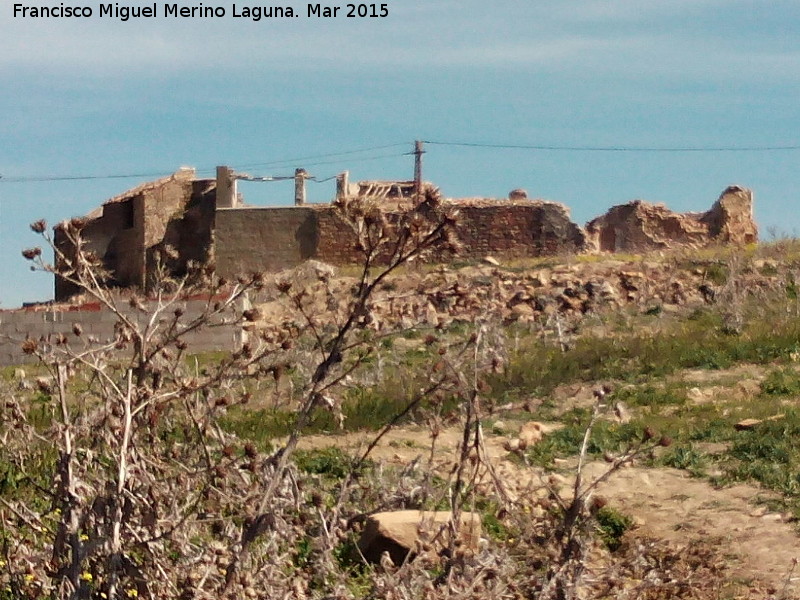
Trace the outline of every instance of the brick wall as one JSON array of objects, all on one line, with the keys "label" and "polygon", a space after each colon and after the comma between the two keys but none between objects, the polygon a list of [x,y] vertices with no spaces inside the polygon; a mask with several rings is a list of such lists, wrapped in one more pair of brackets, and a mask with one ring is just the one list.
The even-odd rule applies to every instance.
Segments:
[{"label": "brick wall", "polygon": [[[214,246],[216,264],[219,274],[229,277],[253,271],[273,271],[294,266],[310,258],[337,265],[358,263],[362,258],[355,248],[355,237],[347,225],[340,221],[331,205],[307,205],[302,207],[217,209]],[[532,201],[484,200],[452,201],[460,212],[458,235],[464,247],[458,258],[480,258],[486,255],[510,258],[584,249],[585,241],[582,230],[570,221],[566,209],[560,204]],[[447,261],[449,256],[439,257]]]},{"label": "brick wall", "polygon": [[460,211],[458,236],[465,248],[461,255],[476,259],[490,254],[496,257],[517,258],[562,252],[574,252],[584,249],[585,243],[584,235],[580,227],[570,221],[566,208],[556,203],[529,201],[466,200],[452,202]]}]

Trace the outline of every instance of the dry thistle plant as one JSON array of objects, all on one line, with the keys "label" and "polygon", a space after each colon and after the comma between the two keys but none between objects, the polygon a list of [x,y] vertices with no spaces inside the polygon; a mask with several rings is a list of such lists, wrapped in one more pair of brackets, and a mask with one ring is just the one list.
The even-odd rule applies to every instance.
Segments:
[{"label": "dry thistle plant", "polygon": [[[430,361],[409,382],[404,404],[376,427],[377,431],[356,457],[344,459],[336,475],[302,467],[298,445],[317,414],[325,412],[344,422],[343,400],[350,387],[378,381],[387,364],[402,370],[402,358],[380,353],[380,340],[408,332],[403,320],[382,319],[393,299],[380,293],[400,267],[459,250],[454,231],[458,216],[443,204],[437,192],[429,189],[422,201],[403,211],[388,212],[372,199],[343,200],[335,209],[362,260],[357,278],[343,289],[322,269],[306,281],[253,274],[226,281],[209,265],[191,265],[185,277],[171,278],[164,268],[149,282],[151,293],[124,296],[107,289],[113,278],[83,244],[80,219],[66,225],[69,247],[56,248],[43,221],[31,227],[57,255],[56,265],[47,263],[38,247],[23,252],[34,268],[63,278],[115,316],[116,328],[111,339],[95,339],[77,323],[71,334],[25,340],[25,348],[49,374],[35,390],[4,390],[0,429],[0,598],[209,598],[392,598],[471,599],[578,598],[588,590],[615,589],[587,583],[587,564],[593,545],[592,520],[600,504],[591,497],[599,484],[640,455],[670,441],[646,430],[641,441],[610,460],[606,472],[587,482],[584,473],[591,431],[602,411],[608,390],[600,390],[580,451],[575,483],[565,495],[546,482],[529,492],[500,474],[487,449],[481,422],[492,413],[486,382],[507,363],[505,329],[485,315],[451,333],[448,320],[429,326],[421,343]],[[440,555],[375,566],[366,564],[354,541],[366,516],[384,510],[448,508],[453,519],[444,527],[430,531],[426,543],[442,542]],[[285,437],[274,440],[269,451],[225,431],[222,417],[243,406],[288,371],[294,379],[292,422]],[[431,447],[405,468],[375,467],[369,458],[380,442],[402,419],[417,412],[429,421]],[[192,333],[221,324],[240,326],[247,336],[237,351],[209,360],[190,355]],[[460,543],[455,526],[462,511],[484,512],[507,530],[505,541],[470,548]],[[461,433],[444,466],[438,461],[442,430],[455,414]],[[271,320],[253,300],[261,294],[276,299],[287,311],[279,320]],[[199,310],[187,311],[184,299],[202,292],[206,299]]]},{"label": "dry thistle plant", "polygon": [[[193,265],[185,278],[151,281],[152,294],[124,297],[106,287],[112,276],[84,245],[81,219],[65,224],[68,246],[56,247],[43,220],[31,226],[56,255],[55,265],[46,261],[39,247],[22,252],[34,269],[51,273],[72,284],[114,316],[116,323],[113,339],[95,340],[77,323],[72,334],[25,340],[25,352],[36,357],[51,376],[40,397],[45,413],[39,424],[30,420],[30,397],[10,397],[3,412],[2,435],[7,442],[1,457],[25,492],[3,497],[3,583],[15,597],[236,597],[253,595],[258,586],[302,598],[309,584],[297,577],[296,546],[309,535],[305,526],[321,517],[326,526],[311,536],[328,554],[342,534],[340,520],[309,506],[291,459],[300,436],[316,410],[341,411],[336,392],[348,376],[355,374],[373,350],[368,329],[374,291],[398,267],[455,243],[452,231],[455,216],[441,206],[437,194],[429,194],[422,202],[389,220],[376,204],[360,200],[336,207],[342,220],[354,233],[354,242],[364,255],[362,275],[349,297],[339,297],[329,315],[313,311],[303,290],[279,281],[276,292],[286,297],[298,315],[294,327],[277,327],[249,338],[238,351],[204,366],[187,359],[192,332],[220,323],[245,326],[259,319],[258,309],[249,306],[248,295],[264,288],[265,278],[260,273],[225,282],[210,266]],[[219,420],[229,407],[248,403],[253,381],[295,361],[305,363],[307,377],[289,438],[269,456],[223,431]],[[451,369],[432,370],[429,384],[411,399],[404,413],[456,380]],[[200,313],[187,314],[183,299],[202,291],[208,299]],[[311,350],[299,361],[295,346],[309,343]],[[347,502],[349,480],[340,491],[339,508]],[[402,415],[385,424],[385,432]]]}]

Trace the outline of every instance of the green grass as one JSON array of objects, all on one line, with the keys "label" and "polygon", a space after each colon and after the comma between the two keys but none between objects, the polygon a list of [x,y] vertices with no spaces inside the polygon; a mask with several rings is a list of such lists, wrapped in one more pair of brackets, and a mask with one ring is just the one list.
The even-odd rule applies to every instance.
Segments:
[{"label": "green grass", "polygon": [[667,453],[660,458],[659,464],[670,467],[685,470],[695,477],[701,477],[705,475],[708,466],[709,460],[706,454],[695,449],[690,445],[680,445],[669,449]]},{"label": "green grass", "polygon": [[30,400],[27,414],[28,422],[39,432],[43,432],[52,425],[55,408],[51,396],[40,391],[36,391]]},{"label": "green grass", "polygon": [[490,383],[495,392],[510,397],[533,394],[546,396],[561,384],[612,379],[638,383],[667,376],[683,369],[726,369],[738,363],[764,364],[784,359],[797,350],[800,337],[800,318],[750,316],[739,336],[728,334],[720,312],[703,308],[682,320],[669,322],[655,331],[643,331],[634,326],[630,332],[599,336],[589,335],[579,338],[569,350],[564,352],[531,336],[521,342],[519,350],[512,355],[506,373],[494,377]]},{"label": "green grass", "polygon": [[727,455],[732,459],[725,468],[727,478],[736,481],[756,480],[767,488],[792,498],[800,504],[800,414],[794,410],[789,410],[784,418],[763,422],[751,430],[738,432]]},{"label": "green grass", "polygon": [[666,406],[680,406],[686,404],[686,391],[683,385],[659,386],[651,384],[646,384],[642,386],[634,386],[624,387],[615,392],[613,398],[614,401],[621,401],[632,407],[648,407],[656,409]]},{"label": "green grass", "polygon": [[[318,434],[359,431],[374,431],[381,428],[406,409],[412,398],[403,394],[398,386],[393,390],[385,390],[383,385],[380,390],[375,388],[355,388],[349,391],[342,405],[342,411],[345,417],[341,427],[332,411],[321,408],[315,410],[309,423],[302,433],[307,434]],[[234,407],[220,420],[223,429],[245,439],[253,441],[265,448],[271,447],[271,440],[288,435],[294,426],[297,413],[281,408],[252,409],[245,407]],[[438,401],[434,399],[426,399],[399,422],[406,423],[413,421]],[[456,397],[448,397],[439,402],[440,409],[445,413],[451,412],[459,405]]]},{"label": "green grass", "polygon": [[316,474],[335,479],[341,479],[351,472],[354,466],[354,459],[338,448],[333,447],[310,450],[298,450],[294,455],[294,462],[301,471],[308,473]]},{"label": "green grass", "polygon": [[[716,404],[691,405],[684,402],[679,392],[679,386],[655,382],[627,388],[611,397],[623,399],[632,407],[634,418],[626,424],[600,419],[594,426],[587,449],[590,456],[597,457],[605,451],[613,453],[621,452],[639,442],[645,425],[673,439],[673,445],[656,456],[653,464],[681,469],[696,477],[707,477],[713,466],[724,474],[712,478],[714,483],[721,485],[737,482],[753,483],[780,494],[782,506],[800,518],[800,410],[782,405],[781,399],[788,392],[783,383],[779,386],[766,385],[764,397],[758,402],[741,404],[734,399]],[[579,453],[590,414],[588,409],[573,409],[560,417],[564,427],[545,436],[541,442],[528,449],[527,456],[531,463],[549,469],[554,468],[555,459],[573,457]],[[764,421],[751,430],[737,431],[733,425],[745,418],[763,418],[784,413],[782,418]],[[724,442],[729,446],[713,453],[706,453],[695,447],[697,442]],[[786,376],[793,383],[793,371],[778,370],[769,380],[783,381]]]},{"label": "green grass", "polygon": [[[547,468],[553,468],[555,458],[566,458],[579,453],[590,417],[589,410],[576,409],[564,416],[565,426],[547,435],[527,451],[527,457],[533,464]],[[607,451],[614,452],[623,451],[642,438],[643,427],[638,421],[622,424],[598,419],[593,428],[586,451],[593,456],[598,456]]]},{"label": "green grass", "polygon": [[800,374],[793,369],[785,368],[781,368],[770,371],[761,384],[762,394],[769,396],[800,396]]},{"label": "green grass", "polygon": [[46,512],[51,506],[51,501],[49,497],[42,494],[40,490],[46,490],[51,488],[53,484],[53,474],[56,470],[58,458],[55,448],[37,444],[34,452],[29,455],[23,467],[11,460],[4,452],[0,452],[0,496],[9,501],[16,501],[25,505],[32,510]]},{"label": "green grass", "polygon": [[622,538],[626,532],[632,527],[633,521],[630,517],[608,506],[604,506],[598,510],[594,517],[597,522],[599,536],[608,549],[612,551],[616,550],[622,545]]}]

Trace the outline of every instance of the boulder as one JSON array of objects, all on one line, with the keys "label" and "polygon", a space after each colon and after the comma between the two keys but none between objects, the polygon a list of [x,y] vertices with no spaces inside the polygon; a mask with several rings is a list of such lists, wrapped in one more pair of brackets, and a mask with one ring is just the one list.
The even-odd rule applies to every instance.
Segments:
[{"label": "boulder", "polygon": [[529,304],[521,303],[513,306],[510,311],[510,318],[515,321],[529,322],[534,320],[535,316],[535,311]]},{"label": "boulder", "polygon": [[626,424],[630,422],[632,417],[630,411],[626,405],[622,401],[618,401],[614,403],[613,408],[614,415],[617,422],[622,424]]},{"label": "boulder", "polygon": [[282,272],[281,273],[285,278],[302,285],[306,285],[319,280],[326,280],[334,278],[337,274],[337,269],[332,265],[316,260],[310,259],[293,268]]},{"label": "boulder", "polygon": [[521,428],[519,434],[519,439],[528,446],[538,443],[542,439],[544,432],[542,424],[535,421],[531,421],[524,424]]},{"label": "boulder", "polygon": [[606,280],[604,280],[600,287],[600,296],[605,300],[615,300],[618,298],[618,294],[617,290],[613,284]]},{"label": "boulder", "polygon": [[504,422],[499,420],[493,423],[492,428],[492,432],[496,434],[502,434],[506,432],[506,426]]},{"label": "boulder", "polygon": [[[415,510],[404,510],[372,514],[367,520],[358,543],[359,550],[368,561],[378,564],[385,551],[396,566],[409,559],[413,559],[419,552],[431,550],[435,552],[447,546],[449,538],[449,525],[452,519],[452,513],[448,511],[427,512]],[[481,518],[477,513],[461,512],[457,529],[460,546],[478,550],[481,533]]]},{"label": "boulder", "polygon": [[741,420],[734,425],[734,430],[741,431],[751,430],[755,428],[759,425],[765,422],[778,420],[784,418],[785,414],[782,413],[762,419],[749,418]]}]

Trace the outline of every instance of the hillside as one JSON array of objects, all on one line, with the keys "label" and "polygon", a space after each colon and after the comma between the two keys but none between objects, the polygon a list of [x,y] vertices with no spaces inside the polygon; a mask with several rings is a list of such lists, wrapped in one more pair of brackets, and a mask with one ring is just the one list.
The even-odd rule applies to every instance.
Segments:
[{"label": "hillside", "polygon": [[[440,266],[405,262],[383,278],[379,267],[364,271],[312,262],[289,272],[241,279],[251,305],[240,313],[249,337],[241,351],[190,356],[170,327],[155,328],[142,353],[134,323],[123,324],[113,345],[103,355],[80,349],[77,342],[32,347],[42,365],[4,369],[0,487],[4,528],[2,579],[8,597],[128,597],[467,598],[792,598],[800,594],[796,578],[800,480],[800,302],[796,280],[800,264],[800,245],[784,241],[739,249],[723,248],[645,255],[563,256],[502,263],[492,258]],[[366,565],[357,549],[370,514],[403,509],[470,511],[480,515],[482,541],[474,545],[442,529],[443,548],[423,539],[419,558],[400,564]],[[183,315],[177,303],[162,308],[178,324]]]}]

